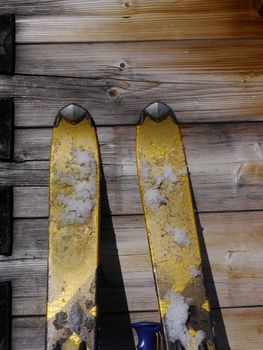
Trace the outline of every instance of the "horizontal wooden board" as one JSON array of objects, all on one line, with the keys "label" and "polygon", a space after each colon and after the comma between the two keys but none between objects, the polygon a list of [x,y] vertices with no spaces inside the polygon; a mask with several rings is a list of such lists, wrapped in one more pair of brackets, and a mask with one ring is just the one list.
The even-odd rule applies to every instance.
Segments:
[{"label": "horizontal wooden board", "polygon": [[141,81],[178,82],[206,84],[210,82],[219,83],[232,83],[241,84],[249,81],[258,82],[262,81],[262,69],[263,39],[236,40],[204,40],[142,42],[100,43],[60,44],[18,45],[16,53],[16,74],[24,74],[44,76],[78,77],[82,78],[136,80]]},{"label": "horizontal wooden board", "polygon": [[[139,76],[140,80],[136,78],[136,74],[125,79],[117,77],[107,79],[102,76],[98,78],[80,78],[42,76],[16,75],[12,77],[0,76],[0,96],[5,97],[15,96],[15,125],[21,127],[52,127],[55,116],[60,108],[69,103],[75,102],[87,107],[98,125],[136,125],[141,110],[150,103],[156,100],[161,100],[171,106],[178,117],[179,122],[226,121],[256,121],[263,120],[263,84],[262,73],[248,66],[246,73],[227,75],[223,72],[221,76],[215,73],[216,68],[210,73],[197,75],[189,68],[189,74],[170,74],[169,69],[164,76],[171,75],[167,81],[159,81],[160,77],[151,78]],[[161,69],[156,71],[161,75]],[[149,68],[145,68],[146,75]]]},{"label": "horizontal wooden board", "polygon": [[[124,81],[133,81],[126,85],[125,91],[118,90],[118,84],[107,91],[114,95],[109,99],[105,89],[101,95],[98,90],[105,88],[92,85],[95,92],[87,91],[86,103],[93,113],[97,124],[132,124],[136,123],[139,112],[146,104],[157,98],[161,98],[173,107],[180,122],[226,121],[263,120],[262,101],[263,91],[258,90],[262,83],[262,66],[263,44],[262,40],[229,40],[209,40],[205,41],[141,42],[73,44],[25,45],[17,47],[17,55],[16,72],[22,74],[81,77],[96,79],[101,81],[118,79]],[[16,122],[18,126],[52,125],[52,117],[63,104],[71,101],[66,99],[54,101],[54,95],[51,100],[42,101],[34,98],[30,100],[17,96],[16,107]],[[161,92],[159,87],[149,83],[163,83],[167,88],[166,92]],[[145,82],[143,85],[133,88],[134,81]],[[82,93],[73,97],[80,102]],[[111,110],[103,108],[102,103],[107,103]],[[94,100],[94,92],[100,95]],[[140,96],[135,92],[140,89]],[[215,85],[218,91],[215,96]],[[257,91],[251,96],[256,87]],[[105,115],[106,110],[109,115]]]},{"label": "horizontal wooden board", "polygon": [[[218,307],[218,302],[223,307],[263,305],[262,293],[263,281],[261,272],[263,261],[262,245],[263,241],[263,234],[262,212],[247,212],[245,213],[219,213],[201,214],[200,218],[204,231],[206,249],[202,248],[204,256],[208,255],[212,271],[211,276],[209,263],[204,259],[204,270],[213,307]],[[134,311],[153,310],[157,308],[156,297],[148,246],[143,216],[125,216],[119,217],[102,219],[100,258],[104,277],[100,282],[101,311],[105,312],[127,310]],[[31,220],[24,219],[14,221],[14,251],[12,257],[0,257],[0,280],[12,279],[13,288],[13,315],[43,314],[45,310],[46,290],[47,229],[48,225],[47,220],[43,219]]]},{"label": "horizontal wooden board", "polygon": [[[261,210],[263,201],[263,160],[262,138],[263,130],[263,123],[248,123],[236,124],[217,124],[183,125],[182,131],[198,212],[240,210]],[[14,217],[46,217],[48,213],[48,164],[51,129],[17,129],[15,137],[15,152],[14,157],[17,163],[0,163],[0,184],[6,185],[11,184],[15,186],[14,191],[15,200],[14,205]],[[98,131],[104,171],[107,183],[107,187],[110,209],[113,214],[141,214],[142,210],[136,170],[135,153],[135,127],[100,127]],[[105,213],[105,190],[103,200],[104,206],[103,213]]]},{"label": "horizontal wooden board", "polygon": [[[257,350],[261,348],[263,339],[262,332],[262,326],[263,308],[246,308],[242,309],[228,309],[222,311],[224,321],[229,345],[232,350]],[[130,331],[129,325],[130,321],[135,322],[145,320],[158,321],[158,312],[141,312],[139,313],[132,313],[129,315],[124,314],[114,315],[105,315],[100,322],[101,327],[99,340],[100,340],[99,350],[114,350],[118,349],[127,350],[134,350],[134,345]],[[45,325],[45,321],[44,317],[32,317],[24,318],[22,317],[13,319],[13,350],[45,350],[44,341],[45,337],[44,333]],[[225,342],[222,338],[218,340],[218,350],[226,350]],[[216,320],[219,316],[218,313],[214,315]]]},{"label": "horizontal wooden board", "polygon": [[12,1],[8,5],[2,0],[0,4],[1,11],[12,11],[12,7],[17,16],[17,43],[68,42],[128,41],[181,39],[232,38],[262,38],[263,30],[260,20],[252,1],[246,0],[237,1],[233,0],[225,0],[210,3],[204,0],[199,1],[197,6],[195,0],[186,0],[182,2],[166,0],[159,3],[147,0],[138,1],[128,0],[119,1],[113,0],[105,0],[98,2],[92,0],[88,1],[82,0],[75,4],[65,1],[42,1],[38,3],[27,1]]}]

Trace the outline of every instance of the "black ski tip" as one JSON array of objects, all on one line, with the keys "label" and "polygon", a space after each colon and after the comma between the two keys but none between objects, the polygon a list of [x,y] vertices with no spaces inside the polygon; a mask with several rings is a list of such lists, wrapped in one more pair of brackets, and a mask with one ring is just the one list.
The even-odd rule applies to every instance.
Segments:
[{"label": "black ski tip", "polygon": [[79,350],[87,350],[86,343],[85,342],[81,342],[80,347],[79,345]]},{"label": "black ski tip", "polygon": [[146,117],[148,117],[154,121],[156,122],[160,122],[164,120],[169,116],[171,116],[173,120],[177,123],[176,117],[172,109],[167,105],[159,101],[155,101],[149,105],[142,111],[140,115],[138,124],[142,124]]},{"label": "black ski tip", "polygon": [[92,126],[96,126],[90,114],[86,109],[79,105],[74,103],[67,105],[60,110],[57,115],[55,119],[54,124],[55,127],[59,125],[59,123],[62,118],[71,124],[75,125],[82,121],[85,118],[87,118],[89,122]]}]

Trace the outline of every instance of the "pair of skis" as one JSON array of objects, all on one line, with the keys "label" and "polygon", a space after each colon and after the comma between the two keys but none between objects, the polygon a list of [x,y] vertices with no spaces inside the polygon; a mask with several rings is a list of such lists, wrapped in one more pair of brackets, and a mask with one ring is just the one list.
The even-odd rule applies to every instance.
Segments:
[{"label": "pair of skis", "polygon": [[[137,129],[136,149],[138,176],[157,291],[162,328],[166,350],[215,350],[211,323],[209,303],[206,297],[201,268],[201,257],[186,162],[179,128],[175,116],[169,107],[159,102],[155,102],[142,111]],[[47,318],[47,350],[96,350],[96,273],[98,266],[99,226],[100,202],[100,155],[95,127],[91,117],[87,111],[78,105],[72,104],[61,110],[56,118],[51,147],[50,172],[50,212],[49,235],[49,272]],[[156,350],[155,333],[159,332],[159,327],[155,324],[133,325],[139,333],[138,350]],[[142,339],[142,328],[146,338]]]}]

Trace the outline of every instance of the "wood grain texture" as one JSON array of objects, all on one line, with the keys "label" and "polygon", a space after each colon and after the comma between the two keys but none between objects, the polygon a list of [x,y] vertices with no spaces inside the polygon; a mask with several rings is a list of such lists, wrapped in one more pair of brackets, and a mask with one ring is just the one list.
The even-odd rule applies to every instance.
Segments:
[{"label": "wood grain texture", "polygon": [[61,44],[17,45],[17,51],[16,74],[27,74],[45,76],[75,77],[101,79],[113,79],[145,81],[199,83],[207,84],[208,82],[221,83],[227,82],[240,83],[244,80],[260,81],[263,70],[262,66],[263,44],[263,39],[251,39],[245,40],[235,39],[233,40],[206,40],[166,41],[147,42],[95,43]]},{"label": "wood grain texture", "polygon": [[[242,309],[231,309],[223,310],[223,316],[226,327],[230,345],[232,350],[247,350],[247,344],[250,343],[249,350],[258,350],[261,348],[263,339],[262,330],[262,326],[263,308],[244,308]],[[44,350],[44,317],[33,317],[23,318],[13,319],[14,328],[13,335],[13,350]],[[102,341],[99,350],[114,350],[118,349],[127,350],[132,350],[135,348],[127,340],[126,336],[127,332],[127,325],[123,323],[125,316],[120,314],[115,316],[109,315],[104,317],[101,323],[102,327],[101,331],[102,337]],[[130,313],[131,322],[137,322],[143,320],[158,321],[158,316],[157,312],[142,312],[138,313]],[[225,350],[219,343],[218,350]]]},{"label": "wood grain texture", "polygon": [[[219,2],[209,3],[205,0],[199,1],[197,7],[194,0],[178,1],[166,0],[159,3],[147,0],[137,1],[128,1],[104,0],[99,2],[79,0],[76,4],[68,1],[42,1],[38,3],[27,1],[23,3],[21,0],[8,2],[8,11],[13,10],[17,16],[17,43],[49,42],[126,41],[182,39],[231,38],[258,38],[262,37],[263,30],[261,22],[251,1],[223,0]],[[7,5],[1,0],[1,11],[5,11]]]},{"label": "wood grain texture", "polygon": [[[23,45],[17,47],[17,56],[16,73],[26,74],[76,77],[96,79],[97,83],[87,80],[84,88],[84,82],[79,82],[85,90],[74,94],[72,83],[78,80],[64,80],[64,86],[60,83],[61,97],[57,97],[57,79],[31,78],[17,78],[16,122],[18,126],[39,126],[52,125],[52,117],[63,104],[71,101],[66,99],[66,90],[71,87],[71,93],[77,101],[87,104],[98,124],[135,124],[140,110],[147,104],[160,97],[173,107],[177,115],[179,122],[200,121],[262,120],[262,62],[263,49],[262,40],[247,40],[244,45],[244,40],[210,40],[206,41],[198,41],[119,43],[103,43],[60,45]],[[28,100],[24,90],[19,93],[19,86],[23,82],[28,86],[35,84],[42,90],[38,97]],[[52,99],[49,94],[49,103],[41,101],[41,95],[48,93],[48,88],[44,93],[45,85],[53,86]],[[109,115],[105,115],[104,102],[110,107],[107,111]],[[38,92],[30,89],[31,94]],[[92,87],[87,89],[87,84]]]},{"label": "wood grain texture", "polygon": [[157,80],[152,81],[146,76],[144,80],[114,78],[114,79],[73,78],[17,75],[12,77],[0,76],[0,93],[2,97],[14,96],[15,100],[16,112],[15,125],[21,127],[49,127],[53,125],[54,117],[59,109],[68,103],[75,102],[87,107],[94,118],[97,125],[136,124],[140,112],[147,104],[160,99],[171,106],[178,117],[179,122],[222,121],[258,121],[263,120],[262,108],[263,88],[262,74],[252,70],[244,75],[222,76],[217,79],[204,76],[199,77],[186,75],[173,75],[173,81],[161,82]]},{"label": "wood grain texture", "polygon": [[[262,247],[263,231],[262,212],[248,212],[244,213],[217,213],[201,214],[200,219],[203,231],[208,257],[211,265],[214,281],[208,275],[209,265],[205,264],[204,271],[208,284],[208,289],[212,303],[212,307],[216,307],[214,291],[214,282],[221,308],[222,307],[230,307],[263,305],[262,292],[263,281],[261,272],[263,260]],[[113,228],[108,218],[102,220],[100,257],[105,279],[100,283],[102,303],[101,308],[102,312],[120,312],[124,307],[120,297],[124,285],[130,311],[147,311],[157,309],[157,303],[147,240],[143,216],[113,217]],[[45,310],[46,288],[47,281],[46,270],[47,246],[47,219],[23,219],[14,221],[14,251],[12,257],[1,257],[0,268],[1,281],[11,277],[13,286],[13,315],[30,315],[43,314]],[[120,277],[120,268],[122,273]]]},{"label": "wood grain texture", "polygon": [[[263,199],[262,185],[263,177],[260,172],[263,156],[262,141],[263,123],[246,123],[234,124],[212,124],[186,125],[182,127],[182,133],[198,212],[216,211],[253,210],[261,210]],[[17,129],[15,137],[15,147],[14,158],[17,163],[0,163],[0,185],[10,184],[14,185],[14,217],[47,217],[48,213],[47,194],[48,176],[48,163],[51,129]],[[138,186],[135,158],[135,127],[105,127],[98,128],[98,132],[104,172],[108,185],[108,193],[111,210],[113,214],[142,214],[142,209]]]}]

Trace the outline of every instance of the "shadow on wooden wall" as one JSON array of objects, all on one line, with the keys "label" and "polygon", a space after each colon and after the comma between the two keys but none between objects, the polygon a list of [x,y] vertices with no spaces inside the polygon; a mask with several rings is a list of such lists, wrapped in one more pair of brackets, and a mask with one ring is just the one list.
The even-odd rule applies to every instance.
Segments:
[{"label": "shadow on wooden wall", "polygon": [[[99,310],[98,317],[98,331],[97,337],[98,341],[97,348],[101,350],[108,348],[109,344],[116,344],[116,348],[121,348],[127,350],[134,350],[135,347],[128,306],[118,252],[115,233],[111,213],[107,191],[107,185],[105,179],[104,172],[101,166],[102,181],[101,194],[101,202],[103,206],[103,212],[105,216],[103,219],[103,226],[108,228],[106,230],[101,228],[100,233],[100,247],[104,240],[111,246],[111,254],[110,258],[102,254],[101,249],[99,249],[99,258],[101,269],[98,278],[98,306]],[[111,290],[110,299],[108,296],[107,290]],[[116,310],[112,313],[112,307],[116,306]],[[114,273],[114,278],[111,277]]]},{"label": "shadow on wooden wall", "polygon": [[211,309],[211,315],[214,327],[214,331],[217,350],[231,350],[226,331],[225,327],[218,297],[212,272],[212,270],[207,251],[202,228],[199,216],[197,212],[197,208],[192,185],[190,178],[190,183],[193,201],[194,208],[196,212],[196,222],[202,258],[202,268],[204,276],[205,284],[208,298],[210,302]]}]

